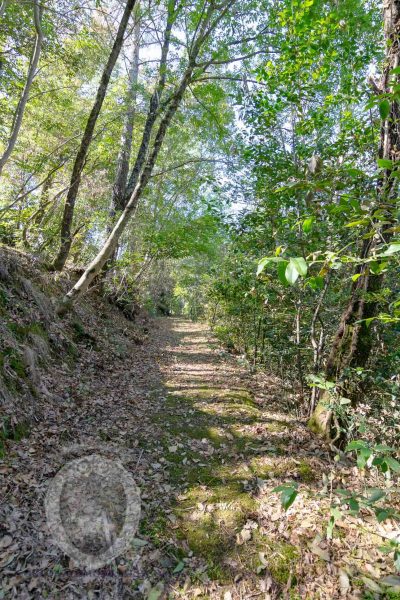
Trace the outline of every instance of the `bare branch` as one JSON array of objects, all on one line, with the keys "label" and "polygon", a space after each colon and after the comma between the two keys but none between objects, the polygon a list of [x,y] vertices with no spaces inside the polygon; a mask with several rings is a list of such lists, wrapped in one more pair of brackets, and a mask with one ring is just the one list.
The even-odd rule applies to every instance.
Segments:
[{"label": "bare branch", "polygon": [[215,60],[211,59],[211,60],[196,64],[196,68],[202,68],[205,70],[212,65],[219,65],[230,64],[234,62],[237,62],[245,60],[261,54],[273,54],[276,52],[264,50],[258,50],[242,56],[238,57],[233,57],[229,59],[223,60]]},{"label": "bare branch", "polygon": [[178,169],[191,164],[200,163],[221,163],[230,164],[225,159],[219,158],[214,159],[208,158],[194,158],[172,166],[152,174],[151,178],[157,177],[169,172],[174,171]]}]

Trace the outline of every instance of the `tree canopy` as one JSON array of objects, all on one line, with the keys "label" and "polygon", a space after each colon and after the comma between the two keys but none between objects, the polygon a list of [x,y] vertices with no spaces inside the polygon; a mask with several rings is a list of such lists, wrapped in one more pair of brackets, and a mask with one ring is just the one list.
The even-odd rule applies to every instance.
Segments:
[{"label": "tree canopy", "polygon": [[[101,294],[136,314],[142,306],[152,315],[182,315],[208,321],[223,346],[245,363],[250,370],[268,372],[279,378],[288,396],[288,408],[339,453],[348,448],[368,460],[371,443],[397,445],[399,423],[385,420],[376,428],[376,417],[398,411],[400,355],[399,238],[400,118],[400,8],[395,0],[382,3],[371,0],[148,0],[25,1],[3,0],[0,10],[0,242],[39,258],[49,271],[70,275],[71,287],[58,301],[58,314],[62,316],[87,293]],[[400,468],[390,451],[377,465],[386,473]],[[281,490],[288,508],[297,491],[291,487]]]}]

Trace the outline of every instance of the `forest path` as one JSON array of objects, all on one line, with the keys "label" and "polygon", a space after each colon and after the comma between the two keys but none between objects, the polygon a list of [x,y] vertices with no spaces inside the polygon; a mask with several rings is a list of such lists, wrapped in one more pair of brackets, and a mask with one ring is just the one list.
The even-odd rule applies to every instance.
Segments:
[{"label": "forest path", "polygon": [[[290,397],[280,382],[259,374],[254,376],[238,358],[223,352],[205,324],[176,318],[155,319],[151,324],[149,337],[141,347],[136,344],[134,328],[123,318],[98,314],[92,323],[85,323],[97,341],[83,335],[79,356],[72,366],[63,364],[47,383],[48,389],[60,400],[47,410],[25,438],[9,442],[6,455],[0,465],[1,490],[5,493],[0,509],[0,565],[3,575],[0,598],[102,599],[157,598],[194,598],[231,600],[252,598],[329,599],[343,597],[338,586],[339,567],[347,565],[353,549],[361,545],[356,529],[347,529],[345,541],[338,532],[328,546],[323,539],[329,514],[329,496],[316,498],[314,493],[321,490],[322,475],[336,468],[343,472],[301,420],[288,414]],[[54,543],[47,529],[43,503],[50,481],[68,461],[94,453],[121,462],[133,476],[142,494],[141,522],[133,548],[117,558],[113,565],[88,573],[78,568]],[[296,481],[301,493],[287,512],[283,511],[275,486]],[[372,569],[377,557],[369,551]]]},{"label": "forest path", "polygon": [[[159,319],[160,329],[158,339],[163,349],[158,359],[167,392],[151,418],[160,434],[155,448],[163,454],[158,460],[174,492],[172,504],[158,506],[142,531],[161,545],[171,539],[182,548],[182,557],[173,571],[183,570],[180,584],[173,586],[177,595],[186,598],[249,598],[254,595],[266,598],[282,597],[295,592],[289,588],[300,575],[308,589],[319,589],[318,574],[310,571],[309,560],[303,564],[301,536],[308,540],[315,523],[308,510],[299,515],[300,522],[304,521],[293,538],[292,528],[287,528],[287,516],[281,507],[278,495],[270,492],[278,485],[290,481],[313,486],[321,471],[328,471],[331,460],[321,445],[297,418],[291,417],[279,410],[283,394],[280,382],[265,378],[261,381],[249,372],[248,368],[235,357],[221,350],[206,324],[179,319]],[[333,587],[328,587],[330,598],[334,597]]]}]

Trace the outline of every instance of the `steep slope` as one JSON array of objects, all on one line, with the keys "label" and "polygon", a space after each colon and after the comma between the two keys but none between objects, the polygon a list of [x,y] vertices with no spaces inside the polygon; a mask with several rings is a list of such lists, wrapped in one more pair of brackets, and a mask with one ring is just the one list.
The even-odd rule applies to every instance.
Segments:
[{"label": "steep slope", "polygon": [[[142,342],[146,326],[144,314],[135,323],[126,319],[120,311],[94,294],[90,296],[63,319],[58,318],[55,310],[56,302],[72,283],[67,273],[61,277],[48,273],[41,262],[29,255],[1,246],[0,251],[0,399],[1,434],[3,446],[8,438],[18,438],[29,430],[32,423],[39,422],[46,411],[61,409],[63,397],[55,384],[59,371],[73,374],[78,360],[83,351],[101,349],[123,355]],[[76,276],[72,271],[70,278]]]}]

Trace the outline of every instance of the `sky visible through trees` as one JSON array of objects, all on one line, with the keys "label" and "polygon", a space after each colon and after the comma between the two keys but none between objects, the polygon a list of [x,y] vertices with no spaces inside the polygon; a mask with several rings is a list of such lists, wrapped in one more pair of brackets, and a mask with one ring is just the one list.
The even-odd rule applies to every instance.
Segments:
[{"label": "sky visible through trees", "polygon": [[[400,254],[399,195],[400,165],[400,4],[395,0],[383,3],[373,0],[87,0],[78,3],[72,0],[3,0],[0,5],[0,241],[2,249],[34,258],[52,280],[66,282],[53,299],[56,319],[68,319],[89,298],[105,299],[134,319],[140,315],[178,317],[207,324],[220,345],[253,375],[266,374],[281,382],[286,413],[300,420],[339,460],[356,460],[360,473],[373,473],[377,500],[361,500],[354,489],[345,490],[340,510],[377,519],[397,519],[395,480],[398,473],[400,332],[399,261]],[[283,509],[289,509],[298,496],[298,485],[289,478],[279,486]],[[390,537],[390,551],[395,570],[400,568],[399,539]],[[332,507],[329,519],[332,527],[340,518]]]}]

